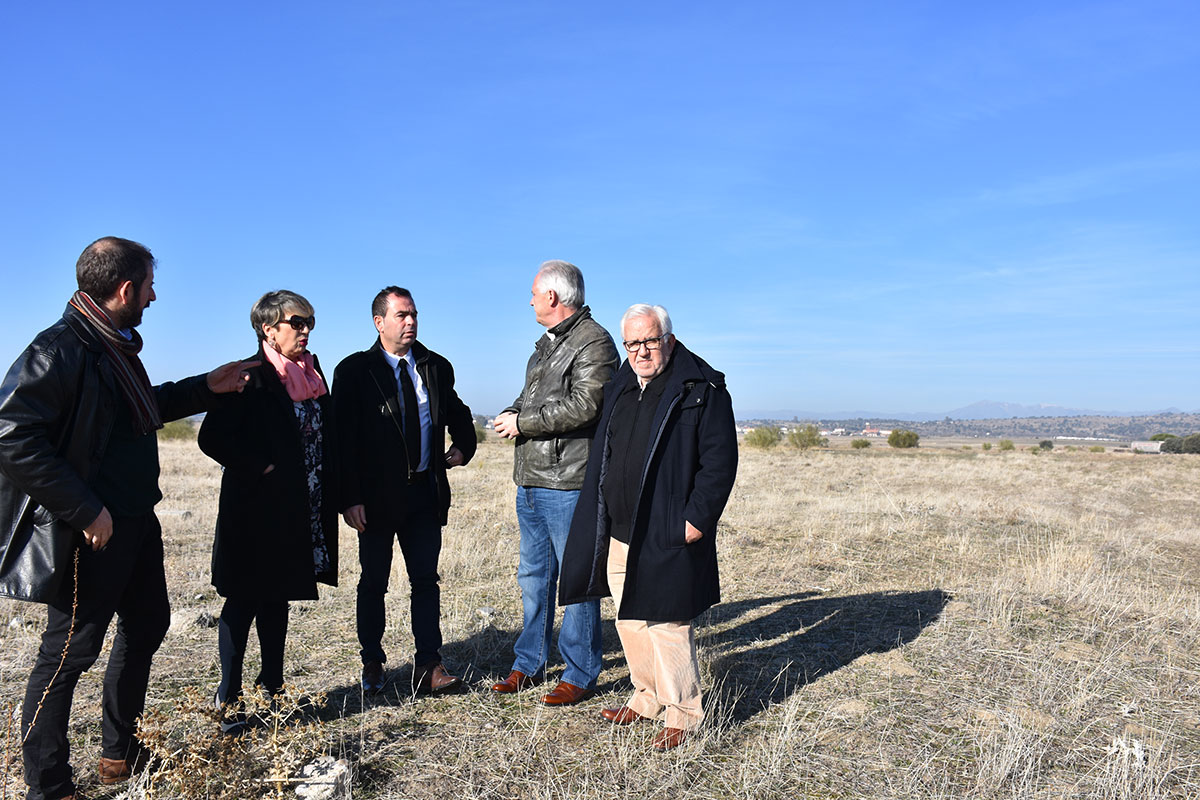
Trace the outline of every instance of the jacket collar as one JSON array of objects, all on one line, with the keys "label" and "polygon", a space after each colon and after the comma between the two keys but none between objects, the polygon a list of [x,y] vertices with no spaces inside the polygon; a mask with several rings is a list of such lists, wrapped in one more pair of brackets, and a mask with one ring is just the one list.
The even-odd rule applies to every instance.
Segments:
[{"label": "jacket collar", "polygon": [[98,333],[82,313],[68,302],[62,318],[66,323],[78,336],[85,347],[95,352],[104,352],[105,350]]},{"label": "jacket collar", "polygon": [[[265,349],[268,345],[264,342],[260,342],[260,348],[253,358],[262,362],[252,371],[257,373],[257,387],[270,392],[278,397],[287,397],[283,384],[275,370],[265,354]],[[290,405],[290,396],[288,400]]]},{"label": "jacket collar", "polygon": [[591,318],[590,310],[589,306],[584,305],[573,314],[556,325],[548,329],[547,333],[551,334],[556,338],[563,336],[581,321]]}]

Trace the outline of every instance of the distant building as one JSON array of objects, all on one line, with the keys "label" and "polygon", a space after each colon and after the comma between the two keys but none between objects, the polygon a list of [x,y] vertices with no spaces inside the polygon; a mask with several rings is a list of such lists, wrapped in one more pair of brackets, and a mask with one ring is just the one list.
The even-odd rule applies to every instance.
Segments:
[{"label": "distant building", "polygon": [[1162,441],[1133,441],[1130,445],[1130,449],[1135,452],[1148,453],[1161,453]]}]

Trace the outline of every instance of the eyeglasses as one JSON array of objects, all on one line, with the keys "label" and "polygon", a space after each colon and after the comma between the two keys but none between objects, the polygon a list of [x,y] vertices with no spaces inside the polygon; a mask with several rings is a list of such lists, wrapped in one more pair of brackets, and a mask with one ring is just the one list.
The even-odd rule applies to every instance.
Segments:
[{"label": "eyeglasses", "polygon": [[305,316],[294,315],[281,320],[278,324],[289,324],[295,331],[300,331],[307,327],[311,331],[315,326],[315,315]]},{"label": "eyeglasses", "polygon": [[627,352],[634,353],[638,352],[643,345],[649,351],[654,351],[659,350],[662,346],[663,340],[667,337],[662,336],[635,341],[625,341],[622,343]]}]

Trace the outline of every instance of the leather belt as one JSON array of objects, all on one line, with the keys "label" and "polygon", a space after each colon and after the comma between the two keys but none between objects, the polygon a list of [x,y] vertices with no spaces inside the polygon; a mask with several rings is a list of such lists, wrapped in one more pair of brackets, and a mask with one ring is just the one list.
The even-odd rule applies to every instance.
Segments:
[{"label": "leather belt", "polygon": [[428,480],[430,473],[429,469],[421,471],[416,471],[409,474],[408,483],[410,485],[414,485]]}]

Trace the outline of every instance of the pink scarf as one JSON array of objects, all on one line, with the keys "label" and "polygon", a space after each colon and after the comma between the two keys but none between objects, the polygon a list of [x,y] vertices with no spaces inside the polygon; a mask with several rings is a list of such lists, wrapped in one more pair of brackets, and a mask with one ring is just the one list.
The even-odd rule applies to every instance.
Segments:
[{"label": "pink scarf", "polygon": [[304,353],[298,361],[293,361],[285,357],[272,347],[264,343],[262,350],[280,378],[290,398],[295,402],[318,398],[327,393],[324,381],[314,367],[314,360],[311,353]]}]

